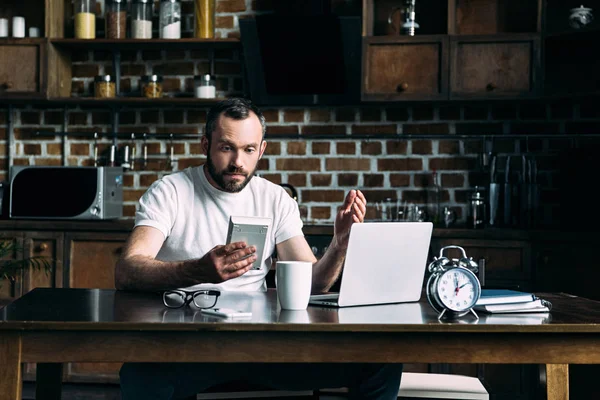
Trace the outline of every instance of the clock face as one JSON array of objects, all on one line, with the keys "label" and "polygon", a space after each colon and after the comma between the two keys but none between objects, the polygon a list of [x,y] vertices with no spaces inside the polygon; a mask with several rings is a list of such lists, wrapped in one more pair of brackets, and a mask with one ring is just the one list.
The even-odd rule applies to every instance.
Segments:
[{"label": "clock face", "polygon": [[454,268],[444,272],[437,281],[436,289],[439,299],[443,306],[454,311],[464,311],[473,307],[480,296],[480,286],[475,275],[471,271],[461,268]]}]

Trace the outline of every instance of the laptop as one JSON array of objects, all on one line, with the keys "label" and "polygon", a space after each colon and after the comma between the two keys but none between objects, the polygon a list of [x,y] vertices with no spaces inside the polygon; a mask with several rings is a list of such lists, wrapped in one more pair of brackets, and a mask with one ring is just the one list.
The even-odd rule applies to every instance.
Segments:
[{"label": "laptop", "polygon": [[340,292],[315,295],[311,295],[309,304],[336,307],[342,307],[378,304],[412,302],[420,300],[433,227],[432,222],[371,222],[353,224],[351,228],[348,247],[341,280]]}]

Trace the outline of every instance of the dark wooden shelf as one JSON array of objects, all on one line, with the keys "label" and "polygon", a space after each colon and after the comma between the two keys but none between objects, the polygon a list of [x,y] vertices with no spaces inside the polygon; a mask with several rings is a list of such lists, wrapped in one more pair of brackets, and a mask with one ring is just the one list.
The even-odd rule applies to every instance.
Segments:
[{"label": "dark wooden shelf", "polygon": [[596,35],[600,33],[600,25],[592,28],[586,28],[579,30],[572,29],[568,30],[559,31],[551,32],[546,32],[544,36],[546,38],[575,38],[588,35],[596,34]]},{"label": "dark wooden shelf", "polygon": [[68,98],[51,98],[47,101],[54,103],[89,105],[126,105],[141,106],[145,107],[173,105],[196,106],[210,106],[224,98],[206,99],[202,99],[190,97],[172,98],[168,97],[158,98],[130,97],[120,97],[108,99],[85,97],[70,97]]},{"label": "dark wooden shelf", "polygon": [[45,42],[47,40],[44,38],[33,38],[29,37],[23,38],[15,38],[10,37],[6,38],[0,38],[0,45],[10,44],[11,45],[25,45],[40,44]]},{"label": "dark wooden shelf", "polygon": [[79,49],[83,48],[89,50],[134,50],[151,49],[155,50],[176,49],[222,48],[233,48],[239,46],[240,40],[236,38],[210,39],[185,38],[179,39],[85,39],[64,38],[50,39],[50,41],[55,46],[67,49]]},{"label": "dark wooden shelf", "polygon": [[0,97],[0,104],[8,103],[13,105],[24,104],[33,104],[61,106],[77,106],[92,107],[96,106],[101,107],[117,107],[124,106],[147,107],[181,106],[190,107],[208,107],[225,98],[206,99],[202,99],[190,97],[185,97],[175,98],[165,97],[157,99],[138,97],[120,97],[107,99],[88,97],[75,97],[53,98],[48,99],[27,97],[19,98],[15,98],[11,97],[5,98]]}]

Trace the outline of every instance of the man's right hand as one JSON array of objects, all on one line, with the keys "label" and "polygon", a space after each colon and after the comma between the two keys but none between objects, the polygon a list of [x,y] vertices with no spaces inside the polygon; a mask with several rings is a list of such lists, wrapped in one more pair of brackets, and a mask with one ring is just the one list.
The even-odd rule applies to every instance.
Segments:
[{"label": "man's right hand", "polygon": [[204,271],[200,273],[209,282],[219,283],[225,281],[238,277],[242,275],[252,268],[252,264],[257,258],[255,246],[249,246],[243,242],[235,242],[225,245],[219,245],[210,250],[206,255],[199,260],[200,265]]}]

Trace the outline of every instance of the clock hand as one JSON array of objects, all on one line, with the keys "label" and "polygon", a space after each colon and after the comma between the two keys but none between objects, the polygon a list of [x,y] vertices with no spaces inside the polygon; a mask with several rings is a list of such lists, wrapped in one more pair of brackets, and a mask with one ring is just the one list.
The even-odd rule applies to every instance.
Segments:
[{"label": "clock hand", "polygon": [[467,282],[465,283],[458,288],[460,289],[469,284],[469,282]]}]

